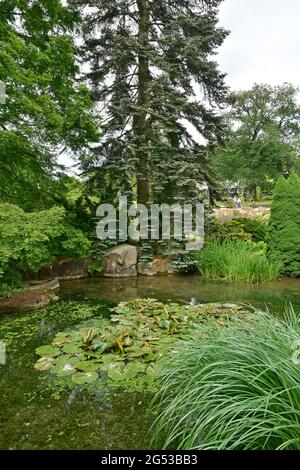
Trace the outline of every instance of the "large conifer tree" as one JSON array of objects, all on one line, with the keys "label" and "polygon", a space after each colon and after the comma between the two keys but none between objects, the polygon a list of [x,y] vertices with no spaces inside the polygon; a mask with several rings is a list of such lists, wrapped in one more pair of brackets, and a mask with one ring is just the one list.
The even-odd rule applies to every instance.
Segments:
[{"label": "large conifer tree", "polygon": [[[112,175],[114,184],[123,189],[133,188],[139,202],[181,200],[192,200],[199,195],[198,185],[204,180],[210,182],[210,171],[205,150],[223,136],[223,128],[218,109],[225,99],[226,91],[222,75],[212,57],[228,33],[217,25],[218,7],[222,0],[72,0],[80,9],[84,19],[84,44],[82,50],[82,60],[89,62],[89,70],[85,76],[92,87],[94,99],[103,118],[103,141],[91,155],[82,159],[82,166],[94,182],[102,187],[104,175]],[[199,144],[196,134],[203,138],[203,144]]]}]

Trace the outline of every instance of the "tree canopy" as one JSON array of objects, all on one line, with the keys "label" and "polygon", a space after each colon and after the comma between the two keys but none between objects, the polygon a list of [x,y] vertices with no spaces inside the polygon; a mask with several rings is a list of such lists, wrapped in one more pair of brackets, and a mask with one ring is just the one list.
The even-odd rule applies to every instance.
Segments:
[{"label": "tree canopy", "polygon": [[214,163],[219,174],[228,181],[238,182],[255,190],[257,186],[264,188],[270,183],[272,187],[280,175],[288,176],[297,164],[299,156],[300,121],[300,107],[297,100],[298,89],[290,84],[285,84],[281,86],[273,87],[266,85],[256,85],[250,90],[231,94],[231,108],[226,116],[230,133],[226,145],[218,147],[214,154]]},{"label": "tree canopy", "polygon": [[88,89],[75,81],[79,71],[75,58],[75,48],[72,34],[79,16],[71,6],[59,0],[26,1],[20,0],[3,0],[1,4],[0,17],[0,80],[5,84],[6,94],[6,102],[0,106],[0,201],[17,203],[26,208],[43,207],[52,196],[49,185],[51,177],[59,170],[56,165],[56,160],[59,153],[68,150],[76,153],[83,151],[88,142],[98,139],[96,123],[91,111],[92,103]]}]

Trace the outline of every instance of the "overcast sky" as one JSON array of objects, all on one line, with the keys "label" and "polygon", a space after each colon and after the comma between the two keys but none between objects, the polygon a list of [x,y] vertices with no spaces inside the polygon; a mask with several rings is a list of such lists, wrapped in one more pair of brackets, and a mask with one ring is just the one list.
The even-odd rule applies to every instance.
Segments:
[{"label": "overcast sky", "polygon": [[[224,0],[220,10],[220,24],[231,32],[222,46],[216,59],[220,65],[221,70],[227,74],[226,81],[231,88],[237,90],[251,88],[254,83],[268,83],[274,85],[290,82],[300,87],[300,56],[299,52],[300,42],[300,0]],[[61,156],[61,162],[69,167],[72,163],[69,157]]]},{"label": "overcast sky", "polygon": [[225,0],[220,8],[220,24],[232,32],[221,48],[217,59],[222,70],[228,74],[227,83],[234,89],[246,89],[251,87],[255,82],[275,85],[288,81],[300,87],[300,60],[299,56],[300,36],[300,0]]}]

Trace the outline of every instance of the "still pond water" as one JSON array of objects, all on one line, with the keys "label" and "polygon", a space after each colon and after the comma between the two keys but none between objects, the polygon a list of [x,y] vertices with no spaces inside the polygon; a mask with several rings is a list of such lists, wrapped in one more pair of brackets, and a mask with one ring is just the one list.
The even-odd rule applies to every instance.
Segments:
[{"label": "still pond water", "polygon": [[282,280],[272,283],[255,285],[235,284],[200,280],[191,276],[169,276],[171,277],[127,279],[116,280],[106,279],[72,281],[63,283],[59,293],[60,301],[53,306],[34,312],[18,312],[0,315],[0,340],[7,342],[7,365],[0,365],[0,449],[99,449],[103,450],[130,449],[149,449],[150,444],[149,431],[153,417],[146,413],[151,396],[146,393],[129,393],[125,391],[104,391],[93,389],[83,390],[79,387],[71,389],[59,388],[49,380],[47,375],[36,372],[32,367],[36,360],[35,349],[41,345],[50,343],[57,332],[73,327],[85,319],[84,305],[97,305],[102,315],[109,315],[109,308],[121,301],[141,297],[154,297],[161,301],[190,302],[206,303],[211,302],[236,302],[249,303],[258,307],[267,308],[275,314],[281,314],[286,304],[290,302],[295,306],[295,310],[300,313],[300,280]]}]

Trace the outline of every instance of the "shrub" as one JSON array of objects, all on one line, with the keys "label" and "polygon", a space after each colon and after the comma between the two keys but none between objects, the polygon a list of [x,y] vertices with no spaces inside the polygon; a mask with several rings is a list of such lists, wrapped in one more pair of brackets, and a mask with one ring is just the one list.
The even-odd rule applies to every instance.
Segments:
[{"label": "shrub", "polygon": [[245,232],[250,234],[251,235],[251,239],[255,242],[265,241],[267,233],[267,229],[268,227],[266,223],[261,219],[257,218],[257,219],[242,218],[240,219],[236,219],[237,223],[238,222]]},{"label": "shrub", "polygon": [[233,219],[224,223],[217,221],[215,225],[215,229],[213,235],[213,237],[223,242],[229,240],[251,240],[251,234],[246,232],[237,219]]},{"label": "shrub", "polygon": [[268,250],[268,254],[269,258],[277,261],[283,263],[283,273],[292,277],[300,277],[300,179],[296,174],[292,174],[288,180],[280,178],[276,186],[272,207],[267,238]]},{"label": "shrub", "polygon": [[37,212],[26,213],[19,206],[8,204],[0,204],[0,295],[6,295],[12,288],[20,288],[21,284],[21,278],[17,271],[36,272],[43,267],[51,265],[58,256],[66,256],[74,258],[79,258],[85,255],[89,251],[90,243],[81,231],[67,224],[65,217],[66,213],[64,208],[58,207],[54,207],[50,209]]},{"label": "shrub", "polygon": [[160,390],[153,403],[158,416],[153,429],[153,439],[164,437],[163,448],[211,450],[300,450],[300,378],[298,361],[293,360],[293,349],[299,341],[300,319],[291,309],[284,320],[279,320],[267,313],[258,313],[258,323],[235,326],[209,328],[208,324],[202,327],[197,338],[186,343],[169,360],[160,380]]},{"label": "shrub", "polygon": [[214,236],[222,241],[234,239],[235,240],[237,239],[246,240],[250,239],[255,242],[265,241],[266,236],[267,232],[267,225],[262,219],[256,219],[241,218],[237,219],[233,219],[223,224],[219,222],[215,225],[215,229]]},{"label": "shrub", "polygon": [[281,266],[279,262],[268,260],[264,252],[261,248],[261,244],[250,243],[239,240],[229,240],[222,243],[215,239],[211,239],[203,250],[199,251],[197,255],[197,266],[199,271],[202,276],[217,279],[225,279],[231,281],[243,281],[250,282],[271,281],[279,277]]}]

